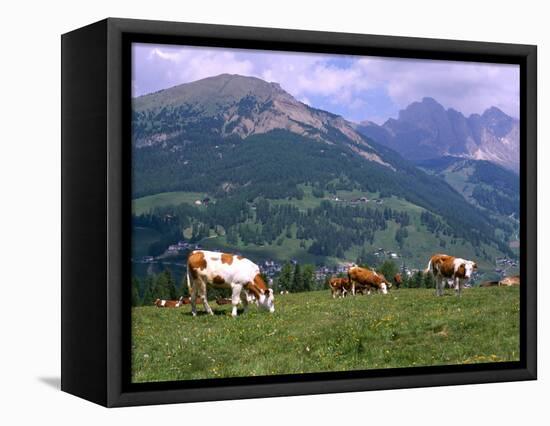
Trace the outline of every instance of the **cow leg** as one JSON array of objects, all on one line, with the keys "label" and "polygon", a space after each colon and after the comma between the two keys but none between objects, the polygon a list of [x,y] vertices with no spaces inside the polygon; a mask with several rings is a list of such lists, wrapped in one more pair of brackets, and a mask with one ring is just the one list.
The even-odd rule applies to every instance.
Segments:
[{"label": "cow leg", "polygon": [[189,289],[190,291],[190,295],[191,311],[193,316],[197,316],[196,307],[196,303],[197,287],[195,282],[193,282]]},{"label": "cow leg", "polygon": [[462,280],[458,277],[456,277],[455,280],[455,288],[456,294],[459,298],[461,296]]},{"label": "cow leg", "polygon": [[203,304],[205,308],[205,310],[209,315],[213,315],[213,312],[207,301],[207,297],[206,293],[203,293],[201,296]]},{"label": "cow leg", "polygon": [[453,285],[455,292],[456,295],[459,296],[460,290],[460,279],[458,277],[454,277],[456,278],[453,278]]},{"label": "cow leg", "polygon": [[355,283],[352,279],[352,295],[354,296],[356,295],[355,284]]},{"label": "cow leg", "polygon": [[441,276],[439,276],[438,281],[438,296],[443,296],[445,291],[445,279]]},{"label": "cow leg", "polygon": [[201,279],[200,292],[200,296],[204,307],[207,314],[212,315],[213,315],[213,312],[207,301],[207,286],[205,281]]},{"label": "cow leg", "polygon": [[442,294],[441,287],[443,280],[441,276],[437,275],[435,278],[436,282],[436,296],[441,296]]},{"label": "cow leg", "polygon": [[232,288],[232,317],[236,317],[237,315],[237,308],[240,301],[243,300],[243,305],[247,304],[246,295],[244,295],[244,298],[241,298],[242,288],[242,286],[238,285],[233,285]]},{"label": "cow leg", "polygon": [[[249,304],[246,292],[243,292],[241,288],[240,294],[240,298],[242,302],[243,306],[243,314],[245,314],[248,310]],[[237,312],[235,308],[235,317],[237,314]]]}]

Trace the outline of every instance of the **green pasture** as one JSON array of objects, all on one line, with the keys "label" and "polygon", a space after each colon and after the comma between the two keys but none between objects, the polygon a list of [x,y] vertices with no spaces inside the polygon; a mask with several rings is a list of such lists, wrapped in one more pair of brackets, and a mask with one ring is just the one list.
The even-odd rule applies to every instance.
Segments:
[{"label": "green pasture", "polygon": [[140,382],[269,375],[436,365],[446,365],[511,361],[519,359],[519,288],[496,288],[467,288],[459,299],[449,289],[444,297],[434,297],[434,290],[422,289],[393,290],[388,295],[376,294],[332,300],[329,290],[276,296],[274,314],[263,312],[253,307],[244,315],[232,319],[229,305],[219,306],[212,300],[215,316],[205,315],[201,305],[198,317],[192,317],[189,305],[174,309],[161,309],[154,307],[132,308],[132,332],[133,382]]}]

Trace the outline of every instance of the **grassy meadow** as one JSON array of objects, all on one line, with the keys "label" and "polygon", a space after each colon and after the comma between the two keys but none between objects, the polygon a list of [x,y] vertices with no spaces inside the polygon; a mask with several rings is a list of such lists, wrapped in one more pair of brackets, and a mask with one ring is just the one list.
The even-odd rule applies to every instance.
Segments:
[{"label": "grassy meadow", "polygon": [[387,295],[377,294],[332,300],[329,290],[276,296],[274,314],[259,311],[254,305],[246,315],[231,318],[231,305],[218,306],[214,301],[209,302],[216,315],[206,315],[202,306],[198,305],[199,316],[192,318],[189,305],[174,309],[161,309],[154,307],[133,307],[132,330],[133,382],[142,382],[285,374],[417,366],[479,363],[519,360],[519,288],[467,288],[460,299],[454,296],[454,291],[448,290],[444,297],[434,297],[434,290],[422,289],[393,290]]},{"label": "grassy meadow", "polygon": [[145,196],[132,200],[132,212],[136,215],[144,214],[147,213],[156,207],[171,205],[177,205],[181,203],[185,203],[193,205],[196,200],[202,200],[207,194],[195,192],[165,192],[153,195]]}]

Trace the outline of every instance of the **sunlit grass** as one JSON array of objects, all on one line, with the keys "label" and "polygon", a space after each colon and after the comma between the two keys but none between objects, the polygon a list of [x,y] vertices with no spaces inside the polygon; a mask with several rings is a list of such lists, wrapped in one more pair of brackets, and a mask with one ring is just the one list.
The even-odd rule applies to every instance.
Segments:
[{"label": "sunlit grass", "polygon": [[230,315],[230,305],[218,306],[212,301],[215,316],[200,315],[192,318],[189,305],[176,309],[160,309],[153,307],[133,308],[133,381],[138,382],[195,379],[400,367],[509,361],[519,359],[519,288],[476,288],[465,290],[461,298],[457,298],[448,290],[447,296],[436,298],[431,289],[403,289],[384,295],[359,296],[333,300],[328,291],[294,294],[276,297],[276,312],[271,314],[252,309],[246,314],[233,319]]}]

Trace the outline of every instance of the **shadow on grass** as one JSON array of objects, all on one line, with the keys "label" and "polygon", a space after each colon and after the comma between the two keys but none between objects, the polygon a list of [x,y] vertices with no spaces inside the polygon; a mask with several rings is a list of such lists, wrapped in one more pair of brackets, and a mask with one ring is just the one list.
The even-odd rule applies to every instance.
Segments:
[{"label": "shadow on grass", "polygon": [[[219,310],[213,309],[213,316],[231,316],[231,311],[229,310]],[[207,316],[209,315],[206,311],[202,310],[197,310],[197,317],[202,316]],[[244,310],[242,309],[238,309],[237,314],[239,316],[243,314]],[[192,315],[191,311],[186,315],[191,316],[193,316]]]}]

